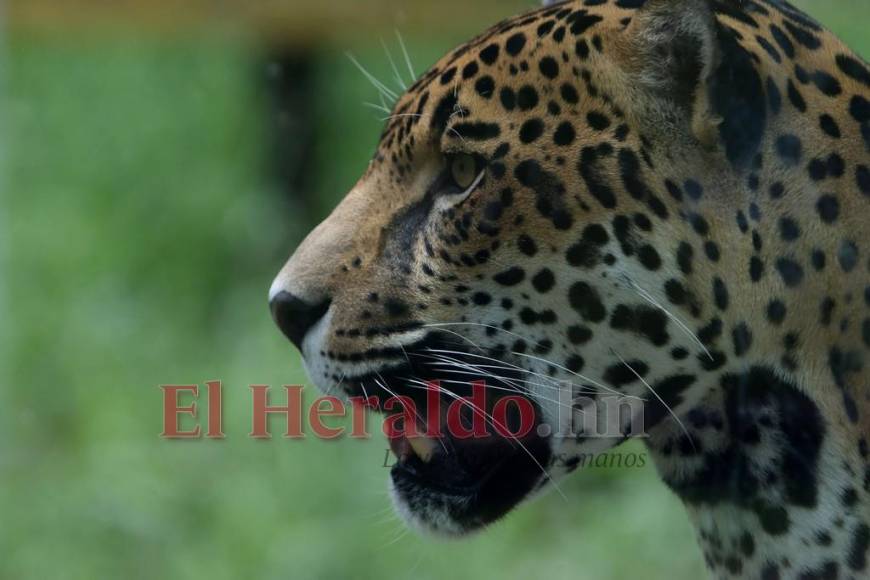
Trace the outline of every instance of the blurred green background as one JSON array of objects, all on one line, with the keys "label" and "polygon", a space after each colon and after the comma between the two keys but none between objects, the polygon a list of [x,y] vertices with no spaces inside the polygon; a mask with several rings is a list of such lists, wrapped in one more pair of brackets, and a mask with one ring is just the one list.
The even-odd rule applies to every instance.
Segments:
[{"label": "blurred green background", "polygon": [[[362,105],[377,95],[342,53],[350,49],[380,78],[392,78],[378,40],[404,21],[384,22],[383,31],[357,30],[346,39],[332,29],[328,43],[309,39],[289,44],[312,64],[306,81],[313,95],[303,112],[314,132],[300,177],[307,190],[295,193],[275,177],[274,128],[288,122],[268,87],[287,72],[269,60],[281,30],[270,30],[268,42],[254,29],[213,23],[172,27],[126,25],[40,26],[38,13],[23,25],[8,20],[0,59],[2,175],[0,205],[0,564],[0,578],[295,578],[327,578],[701,578],[703,564],[679,502],[657,481],[653,468],[585,470],[562,484],[567,500],[554,493],[526,505],[483,535],[450,543],[409,534],[392,513],[386,493],[385,441],[376,428],[373,441],[283,441],[276,421],[271,442],[250,440],[249,384],[305,383],[297,355],[272,325],[265,303],[269,283],[293,247],[357,179],[374,149],[383,114]],[[224,381],[225,441],[168,441],[158,438],[162,425],[160,383],[200,383],[214,379]],[[448,27],[408,27],[405,37],[418,72],[468,35],[528,4],[512,1]],[[870,2],[837,0],[807,9],[864,55],[870,54]],[[438,2],[420,2],[421,10],[438,11]]]}]

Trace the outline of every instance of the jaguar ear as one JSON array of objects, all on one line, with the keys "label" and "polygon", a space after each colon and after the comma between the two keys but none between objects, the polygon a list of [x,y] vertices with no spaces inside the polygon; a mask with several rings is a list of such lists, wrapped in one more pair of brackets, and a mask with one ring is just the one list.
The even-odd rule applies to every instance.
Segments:
[{"label": "jaguar ear", "polygon": [[651,94],[656,101],[691,111],[692,132],[705,146],[712,146],[717,142],[719,118],[712,111],[710,96],[711,79],[720,59],[715,18],[710,0],[648,0],[632,19],[627,32],[629,41],[625,57],[628,61],[627,68],[633,79],[646,94]]}]

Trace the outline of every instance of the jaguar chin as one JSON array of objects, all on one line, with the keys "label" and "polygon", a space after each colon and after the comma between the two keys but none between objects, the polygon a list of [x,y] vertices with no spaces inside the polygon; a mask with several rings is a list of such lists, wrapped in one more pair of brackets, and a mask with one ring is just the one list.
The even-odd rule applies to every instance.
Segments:
[{"label": "jaguar chin", "polygon": [[[391,470],[390,492],[398,511],[408,523],[419,530],[449,536],[462,535],[481,528],[503,516],[527,496],[546,478],[545,465],[549,465],[550,451],[549,442],[535,433],[521,439],[499,435],[495,429],[488,429],[487,437],[456,439],[443,424],[440,430],[447,434],[439,438],[398,436],[391,439],[390,446],[398,460]],[[467,417],[469,423],[474,417]]]},{"label": "jaguar chin", "polygon": [[[269,296],[272,313],[282,332],[301,350],[310,379],[322,389],[350,396],[407,397],[425,417],[430,382],[439,381],[443,403],[473,396],[473,383],[486,381],[488,403],[464,406],[460,425],[486,418],[487,438],[395,436],[391,444],[399,460],[391,474],[392,496],[410,525],[450,536],[482,528],[577,467],[581,458],[617,446],[630,432],[631,417],[619,417],[614,438],[563,432],[564,416],[587,413],[606,423],[602,408],[581,403],[614,394],[642,401],[647,447],[661,477],[686,506],[711,573],[718,578],[867,577],[870,542],[870,251],[865,230],[870,219],[870,74],[864,61],[822,26],[783,0],[579,0],[562,2],[504,21],[446,55],[396,100],[369,167],[338,207],[300,245],[276,278]],[[533,428],[514,438],[522,413],[505,414],[502,426],[492,421],[499,399],[516,395],[535,410]],[[437,428],[451,418],[437,414]]]}]

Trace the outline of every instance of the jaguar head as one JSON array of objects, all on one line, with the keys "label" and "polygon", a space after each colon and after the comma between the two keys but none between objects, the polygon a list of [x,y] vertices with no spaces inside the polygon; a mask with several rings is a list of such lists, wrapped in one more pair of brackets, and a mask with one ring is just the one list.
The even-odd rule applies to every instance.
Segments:
[{"label": "jaguar head", "polygon": [[[638,10],[625,1],[589,7],[580,2],[558,4],[503,22],[444,57],[398,99],[367,171],[331,215],[310,233],[279,273],[270,291],[271,311],[281,330],[301,351],[309,377],[322,390],[351,397],[378,397],[380,411],[403,414],[406,430],[390,442],[399,459],[390,476],[397,508],[413,526],[451,536],[481,528],[577,465],[577,454],[603,451],[637,429],[631,425],[642,414],[648,424],[667,414],[658,407],[632,405],[632,401],[661,401],[668,409],[685,401],[706,356],[661,306],[665,291],[689,301],[677,278],[691,256],[673,233],[684,218],[675,207],[684,187],[666,179],[675,166],[717,167],[716,128],[706,91],[715,61],[714,20],[704,1],[655,1]],[[476,436],[461,435],[478,425]]]}]

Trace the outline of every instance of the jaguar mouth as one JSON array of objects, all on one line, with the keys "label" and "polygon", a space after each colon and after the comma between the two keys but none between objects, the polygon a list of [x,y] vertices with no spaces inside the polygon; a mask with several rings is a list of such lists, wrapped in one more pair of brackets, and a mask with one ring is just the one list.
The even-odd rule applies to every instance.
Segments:
[{"label": "jaguar mouth", "polygon": [[507,372],[496,377],[475,372],[474,354],[451,355],[453,364],[449,374],[431,360],[438,360],[432,348],[418,353],[410,352],[406,364],[368,379],[353,381],[357,389],[378,401],[371,406],[383,414],[391,450],[396,459],[391,469],[391,491],[399,512],[416,528],[443,535],[460,535],[476,530],[502,517],[547,479],[546,469],[551,455],[549,437],[540,409]]}]

